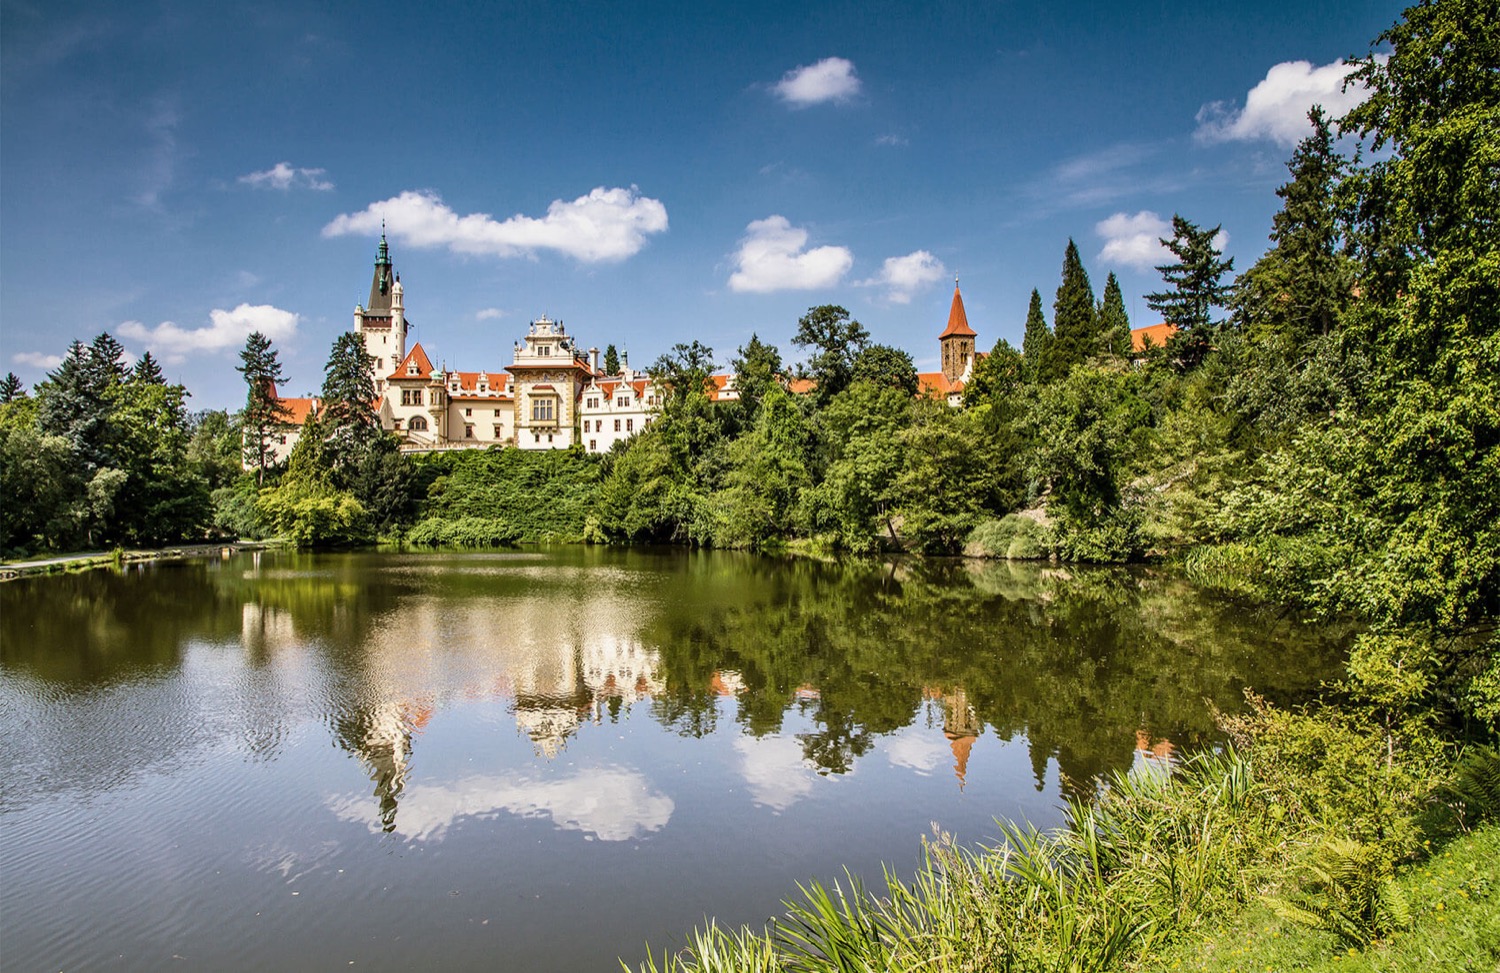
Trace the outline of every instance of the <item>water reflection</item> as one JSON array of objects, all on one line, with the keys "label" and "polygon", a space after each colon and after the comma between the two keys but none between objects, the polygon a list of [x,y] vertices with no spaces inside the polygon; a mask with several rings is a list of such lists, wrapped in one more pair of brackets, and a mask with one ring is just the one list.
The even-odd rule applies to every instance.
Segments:
[{"label": "water reflection", "polygon": [[[928,774],[945,765],[963,789],[975,741],[987,735],[1026,742],[1038,791],[1055,764],[1063,795],[1088,796],[1102,774],[1129,767],[1143,751],[1160,760],[1164,743],[1191,748],[1215,740],[1210,707],[1234,711],[1246,684],[1282,696],[1315,686],[1342,635],[1258,615],[1197,595],[1167,575],[1117,570],[1062,572],[1004,564],[827,565],[724,555],[569,549],[544,556],[266,555],[164,566],[142,573],[96,573],[0,585],[0,634],[4,672],[41,693],[76,693],[152,679],[180,668],[191,643],[222,647],[242,660],[214,718],[232,723],[251,757],[271,760],[311,707],[332,739],[362,766],[377,828],[407,834],[441,834],[442,807],[544,811],[555,816],[556,781],[529,799],[526,780],[456,781],[421,792],[408,787],[415,750],[433,715],[455,704],[487,700],[503,705],[541,762],[557,760],[577,735],[643,706],[662,727],[688,738],[733,731],[740,774],[755,802],[779,811],[811,792],[816,774],[846,775],[886,737],[890,763]],[[399,818],[419,793],[425,804],[409,829]],[[121,734],[97,727],[98,747],[119,749]],[[600,836],[616,829],[579,823]],[[794,714],[798,732],[782,732]]]}]

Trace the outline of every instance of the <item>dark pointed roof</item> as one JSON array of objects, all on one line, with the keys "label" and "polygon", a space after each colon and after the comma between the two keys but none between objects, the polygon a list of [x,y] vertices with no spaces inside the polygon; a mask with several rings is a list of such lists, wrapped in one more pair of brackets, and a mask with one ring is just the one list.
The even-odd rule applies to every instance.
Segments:
[{"label": "dark pointed roof", "polygon": [[955,288],[946,329],[940,334],[940,340],[957,336],[973,337],[977,336],[968,324],[965,310],[957,282],[955,280]]},{"label": "dark pointed roof", "polygon": [[390,314],[391,309],[391,290],[394,280],[388,245],[383,231],[375,263],[370,294],[365,310],[369,312]]}]

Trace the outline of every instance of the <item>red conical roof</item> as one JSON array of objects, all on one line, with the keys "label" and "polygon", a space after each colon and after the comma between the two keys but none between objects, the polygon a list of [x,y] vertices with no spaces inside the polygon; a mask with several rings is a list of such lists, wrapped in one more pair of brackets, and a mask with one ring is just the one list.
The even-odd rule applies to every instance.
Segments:
[{"label": "red conical roof", "polygon": [[956,336],[976,337],[976,333],[970,328],[957,282],[955,280],[955,289],[946,328],[940,336],[940,340]]}]

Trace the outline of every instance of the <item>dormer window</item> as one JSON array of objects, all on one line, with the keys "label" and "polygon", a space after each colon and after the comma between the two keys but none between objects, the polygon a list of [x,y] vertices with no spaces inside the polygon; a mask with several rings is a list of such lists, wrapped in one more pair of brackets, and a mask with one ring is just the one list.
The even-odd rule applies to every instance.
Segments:
[{"label": "dormer window", "polygon": [[407,372],[409,376],[417,376],[419,372],[418,366],[415,359],[408,364]]}]

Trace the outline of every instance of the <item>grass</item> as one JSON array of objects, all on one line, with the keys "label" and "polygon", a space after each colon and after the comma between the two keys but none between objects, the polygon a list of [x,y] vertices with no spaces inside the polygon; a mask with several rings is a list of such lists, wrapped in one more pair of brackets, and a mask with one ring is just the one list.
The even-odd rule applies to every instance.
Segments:
[{"label": "grass", "polygon": [[1394,881],[1408,901],[1412,915],[1411,926],[1363,948],[1348,947],[1333,933],[1306,928],[1279,917],[1267,902],[1260,901],[1139,964],[1143,973],[1278,973],[1285,971],[1324,971],[1328,973],[1492,973],[1500,968],[1500,826],[1492,825],[1453,840],[1427,861],[1399,872]]}]

